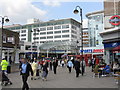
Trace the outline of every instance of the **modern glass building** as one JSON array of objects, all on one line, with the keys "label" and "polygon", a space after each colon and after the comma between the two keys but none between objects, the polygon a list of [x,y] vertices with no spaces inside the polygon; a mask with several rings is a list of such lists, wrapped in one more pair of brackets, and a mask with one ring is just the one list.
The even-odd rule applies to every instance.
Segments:
[{"label": "modern glass building", "polygon": [[88,25],[89,39],[90,41],[89,46],[92,47],[102,47],[103,46],[102,41],[102,39],[99,33],[104,30],[104,25],[103,18],[104,20],[104,15],[103,11],[100,11],[96,12],[89,13],[85,16],[88,18]]}]

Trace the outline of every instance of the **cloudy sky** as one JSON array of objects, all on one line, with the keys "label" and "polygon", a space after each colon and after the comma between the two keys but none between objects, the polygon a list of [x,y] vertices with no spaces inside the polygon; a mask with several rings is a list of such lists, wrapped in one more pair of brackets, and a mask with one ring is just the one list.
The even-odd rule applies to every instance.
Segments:
[{"label": "cloudy sky", "polygon": [[[0,16],[8,16],[10,20],[9,24],[25,24],[27,20],[27,19],[36,18],[37,18],[43,21],[46,21],[54,19],[72,18],[73,18],[77,20],[79,20],[79,15],[77,15],[73,14],[73,11],[76,5],[79,5],[83,10],[83,18],[86,19],[85,14],[89,12],[101,10],[103,10],[103,4],[102,0],[75,0],[77,1],[69,0],[0,0]],[[83,1],[85,2],[82,2]]]}]

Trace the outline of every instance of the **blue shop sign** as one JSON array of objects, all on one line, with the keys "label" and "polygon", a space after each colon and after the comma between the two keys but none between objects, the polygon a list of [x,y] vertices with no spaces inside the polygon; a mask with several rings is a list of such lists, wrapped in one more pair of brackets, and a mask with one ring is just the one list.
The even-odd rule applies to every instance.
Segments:
[{"label": "blue shop sign", "polygon": [[88,49],[86,50],[80,50],[80,54],[81,52],[88,53],[92,53],[92,49]]},{"label": "blue shop sign", "polygon": [[104,48],[114,48],[120,45],[120,42],[115,42],[113,43],[106,43],[104,44]]}]

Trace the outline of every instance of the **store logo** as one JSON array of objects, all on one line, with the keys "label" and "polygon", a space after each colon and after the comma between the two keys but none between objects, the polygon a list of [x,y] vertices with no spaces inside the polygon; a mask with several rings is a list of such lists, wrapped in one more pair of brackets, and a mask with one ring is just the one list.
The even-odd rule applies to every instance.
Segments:
[{"label": "store logo", "polygon": [[109,21],[112,25],[116,26],[120,25],[120,16],[116,15],[115,15],[111,17]]},{"label": "store logo", "polygon": [[112,46],[115,47],[117,46],[117,43],[113,43]]}]

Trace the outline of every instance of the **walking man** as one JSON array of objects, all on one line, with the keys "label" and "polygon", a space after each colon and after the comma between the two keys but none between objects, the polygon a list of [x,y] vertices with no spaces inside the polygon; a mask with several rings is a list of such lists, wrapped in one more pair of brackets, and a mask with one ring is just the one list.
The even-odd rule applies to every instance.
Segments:
[{"label": "walking man", "polygon": [[83,76],[85,72],[85,68],[86,64],[84,59],[83,57],[80,63],[81,69],[82,73],[81,71],[82,75]]},{"label": "walking man", "polygon": [[71,69],[73,66],[73,64],[71,60],[69,60],[67,64],[68,70],[69,68],[69,73],[71,73]]},{"label": "walking man", "polygon": [[80,63],[78,59],[76,57],[75,63],[74,61],[74,65],[76,72],[76,77],[79,77],[80,72],[81,74],[80,67]]},{"label": "walking man", "polygon": [[57,60],[54,60],[53,64],[54,74],[56,74],[56,71],[58,64]]},{"label": "walking man", "polygon": [[22,76],[23,85],[22,90],[26,90],[24,89],[29,90],[29,87],[27,83],[27,80],[29,76],[29,72],[31,72],[32,77],[33,76],[33,72],[31,66],[24,57],[23,59],[21,59],[20,72],[20,73]]}]

